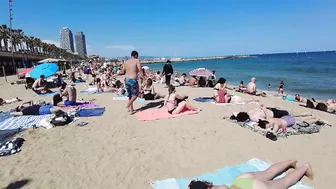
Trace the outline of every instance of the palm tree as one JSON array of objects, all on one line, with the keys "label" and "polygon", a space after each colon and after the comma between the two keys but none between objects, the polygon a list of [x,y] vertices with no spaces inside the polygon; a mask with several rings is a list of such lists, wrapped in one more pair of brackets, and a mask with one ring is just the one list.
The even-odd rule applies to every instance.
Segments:
[{"label": "palm tree", "polygon": [[0,26],[0,48],[2,48],[1,41],[3,41],[5,51],[8,51],[8,44],[9,32],[9,28],[8,30],[7,25],[4,24]]}]

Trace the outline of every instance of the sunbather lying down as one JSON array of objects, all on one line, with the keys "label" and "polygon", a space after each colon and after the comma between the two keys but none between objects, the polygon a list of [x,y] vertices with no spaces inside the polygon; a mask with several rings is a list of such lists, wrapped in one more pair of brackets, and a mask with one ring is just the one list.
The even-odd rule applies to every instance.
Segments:
[{"label": "sunbather lying down", "polygon": [[311,99],[307,99],[306,102],[306,107],[319,110],[322,111],[328,112],[331,113],[336,113],[336,100],[332,100],[330,99],[325,102],[323,101],[316,101],[315,99],[309,100]]},{"label": "sunbather lying down", "polygon": [[67,111],[75,111],[70,109],[65,109],[51,105],[34,105],[32,100],[28,102],[26,102],[19,106],[14,110],[16,111],[11,113],[11,115],[15,116],[30,115],[39,115],[56,114],[61,114],[66,112]]},{"label": "sunbather lying down", "polygon": [[[244,173],[239,176],[233,180],[232,185],[229,187],[225,185],[215,186],[210,182],[204,181],[192,181],[189,185],[189,189],[286,189],[293,185],[300,180],[303,176],[307,176],[311,181],[313,178],[313,174],[312,169],[309,163],[304,164],[298,168],[296,168],[297,160],[293,159],[294,160],[289,160],[281,162],[274,164],[265,171]],[[287,170],[289,168],[293,168],[294,170],[282,178],[273,180],[277,175]]]},{"label": "sunbather lying down", "polygon": [[299,114],[291,113],[285,110],[281,110],[276,108],[268,107],[266,107],[263,105],[262,104],[260,108],[256,108],[250,111],[246,112],[233,112],[233,114],[230,118],[230,119],[234,119],[240,122],[244,122],[249,120],[255,122],[259,122],[260,119],[265,121],[266,117],[271,118],[283,118],[281,117],[286,116],[290,115],[294,117],[303,117],[310,116],[312,115],[307,113],[303,114]]}]

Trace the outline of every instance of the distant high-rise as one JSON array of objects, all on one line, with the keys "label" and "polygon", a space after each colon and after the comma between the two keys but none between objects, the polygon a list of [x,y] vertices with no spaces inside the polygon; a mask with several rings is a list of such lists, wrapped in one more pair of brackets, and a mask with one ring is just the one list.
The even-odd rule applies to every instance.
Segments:
[{"label": "distant high-rise", "polygon": [[65,27],[64,28],[60,30],[60,46],[61,48],[71,52],[74,52],[74,44],[72,31],[69,28]]},{"label": "distant high-rise", "polygon": [[86,44],[85,35],[84,36],[83,32],[77,32],[75,35],[76,49],[76,53],[77,51],[78,55],[84,58],[87,54]]}]

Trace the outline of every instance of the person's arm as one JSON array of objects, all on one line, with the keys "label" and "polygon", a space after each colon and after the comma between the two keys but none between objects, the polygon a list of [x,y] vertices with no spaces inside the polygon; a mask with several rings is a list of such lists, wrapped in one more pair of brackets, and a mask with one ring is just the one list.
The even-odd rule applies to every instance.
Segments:
[{"label": "person's arm", "polygon": [[188,96],[184,95],[180,95],[175,93],[175,98],[178,99],[183,100]]},{"label": "person's arm", "polygon": [[152,88],[151,92],[154,96],[155,95],[155,91],[153,85]]},{"label": "person's arm", "polygon": [[166,63],[163,68],[162,75],[165,75],[166,71]]},{"label": "person's arm", "polygon": [[20,107],[26,104],[30,104],[28,105],[31,106],[33,105],[33,101],[29,101],[22,103],[20,106]]},{"label": "person's arm", "polygon": [[60,93],[60,96],[63,97],[64,95],[64,97],[68,96],[68,89],[65,89],[64,91]]},{"label": "person's arm", "polygon": [[267,121],[270,117],[268,114],[268,113],[265,106],[264,106],[262,103],[261,108],[265,114],[265,117]]},{"label": "person's arm", "polygon": [[10,115],[15,116],[22,116],[23,114],[23,112],[13,112],[11,113],[10,114]]},{"label": "person's arm", "polygon": [[141,77],[144,83],[144,75],[143,71],[141,67],[140,61],[138,59],[137,63],[137,67],[139,71],[140,75],[140,79]]}]

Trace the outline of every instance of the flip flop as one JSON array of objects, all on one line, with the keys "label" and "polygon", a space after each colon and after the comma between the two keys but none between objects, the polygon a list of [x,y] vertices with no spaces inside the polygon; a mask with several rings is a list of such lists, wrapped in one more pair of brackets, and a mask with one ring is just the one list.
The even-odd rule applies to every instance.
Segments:
[{"label": "flip flop", "polygon": [[81,127],[88,125],[88,122],[81,122],[77,124],[76,125],[76,126]]},{"label": "flip flop", "polygon": [[309,127],[310,125],[308,122],[304,121],[301,123],[296,124],[302,127]]},{"label": "flip flop", "polygon": [[277,136],[276,136],[271,132],[267,132],[266,134],[266,138],[267,138],[273,141],[277,141]]}]

